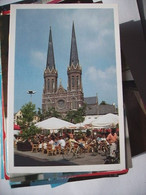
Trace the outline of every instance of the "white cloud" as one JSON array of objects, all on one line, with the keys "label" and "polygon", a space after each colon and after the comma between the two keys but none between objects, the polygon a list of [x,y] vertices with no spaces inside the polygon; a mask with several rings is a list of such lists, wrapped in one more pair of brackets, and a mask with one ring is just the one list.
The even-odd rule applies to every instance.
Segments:
[{"label": "white cloud", "polygon": [[102,81],[106,80],[108,81],[113,79],[114,77],[115,79],[116,74],[116,70],[114,66],[111,66],[104,70],[97,69],[96,67],[92,66],[93,67],[89,67],[86,72],[85,74],[87,79],[88,78],[90,81],[96,82],[94,81],[104,80]]},{"label": "white cloud", "polygon": [[88,68],[85,73],[84,80],[84,89],[86,94],[90,94],[89,96],[95,95],[95,93],[98,93],[98,97],[100,100],[104,100],[109,103],[112,103],[117,101],[117,89],[116,74],[116,70],[114,66],[111,66],[107,68],[104,70],[98,69],[94,66]]},{"label": "white cloud", "polygon": [[77,41],[77,45],[80,56],[91,56],[93,59],[93,55],[99,56],[105,58],[110,58],[113,54],[115,48],[114,47],[114,42],[113,21],[113,16],[112,11],[103,9],[104,10],[90,9],[76,9],[73,11],[66,10],[64,13],[60,12],[58,12],[56,19],[57,26],[59,26],[59,31],[56,32],[56,38],[57,40],[60,35],[60,39],[59,41],[62,45],[66,43],[68,44],[67,40],[69,40],[69,45],[70,43],[72,27],[72,23],[74,20],[76,36]]},{"label": "white cloud", "polygon": [[30,53],[30,60],[31,64],[35,66],[43,68],[41,67],[44,66],[44,63],[46,63],[46,52],[44,52],[32,50]]}]

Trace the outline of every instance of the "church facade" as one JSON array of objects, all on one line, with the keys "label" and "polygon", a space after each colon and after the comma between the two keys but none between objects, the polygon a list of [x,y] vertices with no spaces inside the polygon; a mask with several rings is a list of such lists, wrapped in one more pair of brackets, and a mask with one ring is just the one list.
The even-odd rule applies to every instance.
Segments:
[{"label": "church facade", "polygon": [[69,65],[66,70],[67,71],[68,79],[68,84],[67,89],[64,89],[60,80],[59,85],[58,87],[58,73],[55,64],[53,45],[52,34],[51,28],[50,27],[48,48],[47,59],[46,68],[44,72],[44,87],[42,97],[42,109],[43,111],[47,111],[48,109],[53,107],[57,111],[63,114],[65,114],[70,110],[76,110],[81,107],[83,106],[84,100],[84,96],[82,84],[82,69],[79,63],[79,62],[76,39],[74,23],[73,22],[72,28],[71,47],[70,54],[70,58]]}]

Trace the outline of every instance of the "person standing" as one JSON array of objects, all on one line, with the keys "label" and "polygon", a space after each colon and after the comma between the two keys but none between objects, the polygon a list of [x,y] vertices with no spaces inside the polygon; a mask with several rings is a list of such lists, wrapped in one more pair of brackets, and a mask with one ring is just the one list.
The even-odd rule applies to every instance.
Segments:
[{"label": "person standing", "polygon": [[116,156],[117,143],[118,137],[116,133],[116,129],[114,128],[111,129],[111,134],[110,132],[106,139],[110,146],[110,157],[115,158]]}]

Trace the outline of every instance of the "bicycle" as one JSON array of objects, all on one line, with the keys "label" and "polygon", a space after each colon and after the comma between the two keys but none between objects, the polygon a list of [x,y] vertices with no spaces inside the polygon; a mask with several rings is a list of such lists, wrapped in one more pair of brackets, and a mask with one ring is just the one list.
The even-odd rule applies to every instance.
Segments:
[{"label": "bicycle", "polygon": [[93,156],[95,156],[99,154],[101,154],[103,156],[107,156],[107,155],[109,152],[109,147],[106,142],[102,142],[98,143],[96,140],[96,144],[95,142],[93,146],[92,144],[92,152]]},{"label": "bicycle", "polygon": [[103,164],[116,164],[120,163],[120,156],[119,147],[116,147],[118,148],[114,151],[115,153],[115,157],[107,156],[105,160],[105,163]]},{"label": "bicycle", "polygon": [[85,150],[84,146],[80,145],[82,144],[77,144],[77,146],[66,147],[66,148],[63,153],[63,159],[67,160],[71,160],[75,158],[84,158],[85,156]]}]

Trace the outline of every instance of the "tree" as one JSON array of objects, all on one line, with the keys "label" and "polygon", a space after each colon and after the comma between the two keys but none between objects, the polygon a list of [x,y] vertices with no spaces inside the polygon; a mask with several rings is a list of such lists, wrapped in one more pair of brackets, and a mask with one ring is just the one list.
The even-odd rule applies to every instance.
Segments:
[{"label": "tree", "polygon": [[86,107],[85,103],[84,105],[76,110],[72,110],[68,111],[65,119],[70,122],[75,123],[79,123],[84,121],[84,118]]},{"label": "tree", "polygon": [[40,121],[44,120],[51,117],[61,118],[61,117],[60,113],[56,111],[54,107],[50,108],[49,107],[48,111],[43,111],[42,109],[38,108],[37,116],[38,116]]},{"label": "tree", "polygon": [[22,136],[24,140],[28,140],[29,138],[33,138],[34,136],[35,135],[41,132],[41,130],[33,124],[31,124],[28,128],[23,130],[21,134],[21,138]]},{"label": "tree", "polygon": [[106,101],[103,101],[99,104],[102,105],[106,105],[107,104]]},{"label": "tree", "polygon": [[21,110],[22,116],[23,117],[18,117],[17,122],[17,123],[20,127],[22,131],[21,136],[25,139],[27,139],[32,136],[35,135],[35,134],[40,132],[39,128],[37,128],[34,124],[33,120],[36,115],[35,104],[32,104],[32,102],[30,102],[22,106],[20,110]]},{"label": "tree", "polygon": [[61,116],[59,112],[54,109],[56,108],[53,107],[49,109],[50,115],[52,117],[61,118]]},{"label": "tree", "polygon": [[74,123],[74,120],[76,116],[75,117],[76,111],[71,110],[69,111],[68,111],[66,116],[65,119],[66,120],[72,123]]},{"label": "tree", "polygon": [[43,112],[42,114],[42,109],[40,108],[38,108],[37,115],[39,119],[39,121],[45,120],[43,119],[45,118]]}]

